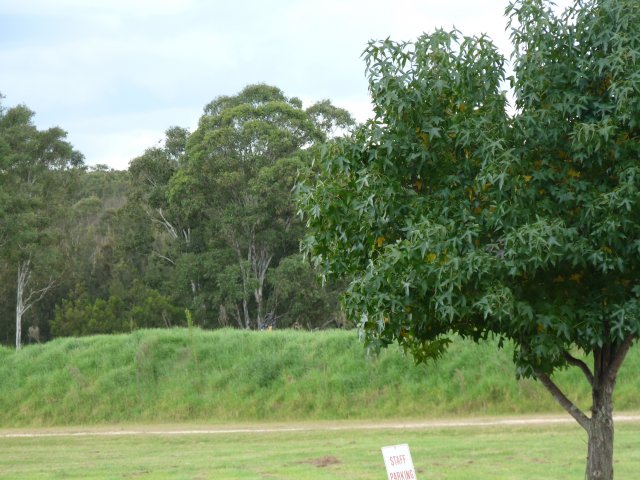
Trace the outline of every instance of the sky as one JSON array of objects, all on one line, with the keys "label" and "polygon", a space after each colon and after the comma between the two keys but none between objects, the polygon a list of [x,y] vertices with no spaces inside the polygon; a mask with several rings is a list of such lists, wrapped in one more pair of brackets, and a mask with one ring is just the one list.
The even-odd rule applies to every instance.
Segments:
[{"label": "sky", "polygon": [[[371,113],[362,53],[371,39],[415,40],[421,33],[456,27],[466,35],[488,34],[506,55],[511,52],[504,11],[508,0],[105,0],[0,0],[0,91],[4,108],[24,103],[36,113],[34,120],[39,129],[59,126],[68,132],[68,140],[85,155],[87,165],[105,164],[114,169],[127,169],[130,161],[163,140],[166,129],[174,125],[194,130],[204,106],[219,95],[234,95],[251,83],[267,83],[281,88],[287,96],[297,96],[307,106],[324,99],[350,111],[359,122],[368,119]],[[558,8],[566,6],[570,0],[557,0]]]}]

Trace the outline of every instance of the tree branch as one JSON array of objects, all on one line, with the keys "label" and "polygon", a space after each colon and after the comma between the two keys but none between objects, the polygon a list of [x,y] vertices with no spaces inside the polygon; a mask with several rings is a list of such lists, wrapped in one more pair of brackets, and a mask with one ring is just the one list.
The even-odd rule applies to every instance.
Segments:
[{"label": "tree branch", "polygon": [[149,209],[145,208],[146,213],[152,222],[157,223],[163,226],[166,230],[169,235],[175,240],[179,237],[178,233],[174,225],[171,224],[165,217],[161,208],[158,208],[157,211],[159,214],[161,219],[156,218]]},{"label": "tree branch", "polygon": [[[46,295],[48,291],[55,287],[56,283],[54,280],[50,279],[48,284],[44,288],[37,290],[31,291],[24,302],[24,306],[23,313],[26,313],[33,305],[41,300]],[[32,297],[37,296],[37,299]]]},{"label": "tree branch", "polygon": [[545,387],[558,402],[578,423],[581,426],[588,432],[590,428],[591,420],[572,402],[564,394],[553,382],[547,374],[536,372],[536,377]]},{"label": "tree branch", "polygon": [[160,258],[165,260],[175,266],[177,264],[172,259],[159,253],[155,251],[152,251],[152,253]]},{"label": "tree branch", "polygon": [[607,380],[611,382],[615,381],[617,374],[625,359],[627,354],[635,339],[634,335],[629,335],[615,352],[606,374],[607,376]]},{"label": "tree branch", "polygon": [[593,387],[594,382],[594,378],[593,374],[587,364],[581,360],[574,357],[565,351],[563,355],[565,359],[570,365],[575,366],[581,369],[590,385]]}]

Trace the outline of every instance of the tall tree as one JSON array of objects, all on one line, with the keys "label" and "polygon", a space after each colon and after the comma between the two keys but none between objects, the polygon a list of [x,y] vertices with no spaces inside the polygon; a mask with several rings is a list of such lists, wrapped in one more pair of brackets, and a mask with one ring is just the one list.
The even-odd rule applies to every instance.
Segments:
[{"label": "tall tree", "polygon": [[179,127],[172,127],[167,130],[164,145],[147,149],[143,155],[132,160],[129,170],[131,181],[130,210],[143,210],[153,227],[150,231],[153,235],[145,282],[170,294],[174,301],[182,306],[197,311],[202,303],[202,286],[200,280],[200,270],[209,262],[196,261],[193,256],[206,251],[200,240],[194,237],[191,223],[193,223],[192,212],[183,209],[169,198],[170,181],[184,165],[184,153],[189,132]]},{"label": "tall tree", "polygon": [[[327,274],[353,276],[344,300],[349,313],[370,343],[383,347],[397,341],[420,362],[443,354],[453,333],[478,340],[491,336],[512,342],[518,375],[536,377],[588,433],[587,479],[613,479],[613,390],[625,356],[640,334],[640,59],[640,4],[635,0],[580,0],[558,17],[548,2],[542,0],[518,0],[506,9],[512,26],[515,110],[507,109],[503,88],[505,60],[488,39],[463,37],[457,32],[438,31],[410,43],[371,43],[365,53],[375,117],[348,139],[327,147],[319,174],[298,187],[300,204],[310,229],[303,246]],[[553,381],[552,373],[565,367],[578,367],[593,390],[591,414],[581,411]]]},{"label": "tall tree", "polygon": [[[8,109],[0,108],[0,183],[3,188],[4,202],[3,211],[0,215],[0,238],[4,245],[0,258],[4,265],[3,274],[14,276],[13,289],[6,289],[7,294],[13,290],[15,301],[15,333],[16,349],[21,348],[23,315],[52,288],[55,282],[55,259],[57,254],[55,241],[62,203],[66,192],[62,176],[66,170],[82,166],[83,158],[65,139],[67,133],[57,127],[42,131],[36,128],[32,120],[34,113],[22,104]],[[10,282],[6,277],[2,282]]]},{"label": "tall tree", "polygon": [[266,85],[250,85],[234,97],[220,97],[208,105],[197,129],[189,140],[187,151],[189,158],[185,178],[190,178],[189,192],[201,192],[200,200],[207,206],[203,209],[213,228],[210,235],[235,254],[242,294],[242,307],[234,309],[241,312],[245,328],[263,328],[274,320],[275,305],[267,306],[266,295],[267,271],[283,258],[296,252],[299,233],[291,230],[297,222],[290,192],[295,180],[296,171],[305,165],[307,150],[324,141],[336,131],[348,129],[353,123],[349,113],[324,101],[303,110],[300,99],[287,97],[278,88]]},{"label": "tall tree", "polygon": [[250,85],[236,95],[218,97],[206,106],[197,129],[191,134],[175,129],[168,132],[164,148],[150,149],[130,165],[139,192],[138,199],[146,208],[157,227],[156,259],[172,280],[173,291],[192,298],[184,304],[194,311],[194,317],[201,325],[218,313],[218,325],[230,324],[248,328],[262,328],[275,322],[280,314],[269,283],[269,270],[277,266],[281,259],[296,253],[302,232],[291,194],[297,173],[311,158],[310,153],[329,137],[351,128],[353,121],[347,112],[323,101],[304,109],[299,99],[286,97],[278,88],[267,85]]}]

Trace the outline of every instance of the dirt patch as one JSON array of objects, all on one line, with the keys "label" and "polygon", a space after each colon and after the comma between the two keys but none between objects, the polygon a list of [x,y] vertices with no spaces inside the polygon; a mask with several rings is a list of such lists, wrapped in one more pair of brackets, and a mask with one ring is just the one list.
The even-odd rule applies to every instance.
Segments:
[{"label": "dirt patch", "polygon": [[323,468],[332,465],[336,465],[342,463],[337,457],[333,456],[326,456],[315,459],[312,459],[299,462],[297,463],[304,464],[308,464],[316,466],[318,468]]}]

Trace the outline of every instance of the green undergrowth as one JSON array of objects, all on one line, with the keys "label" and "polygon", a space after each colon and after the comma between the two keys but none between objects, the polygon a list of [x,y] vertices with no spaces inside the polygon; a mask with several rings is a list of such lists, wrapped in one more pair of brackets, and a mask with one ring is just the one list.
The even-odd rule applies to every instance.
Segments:
[{"label": "green undergrowth", "polygon": [[[493,415],[559,412],[558,407],[541,386],[530,380],[516,381],[509,347],[499,351],[494,341],[477,344],[456,339],[448,353],[436,364],[416,365],[394,346],[376,356],[367,354],[354,331],[303,332],[299,331],[256,332],[233,330],[170,329],[137,331],[132,334],[59,339],[43,345],[28,346],[17,352],[0,347],[0,427],[121,423],[200,422],[219,423],[261,421],[417,418],[435,418],[462,415]],[[634,348],[622,369],[615,398],[617,410],[639,410],[640,406],[639,352]],[[575,368],[558,374],[555,380],[568,392],[568,396],[584,408],[589,405],[590,392],[585,380]]]}]

